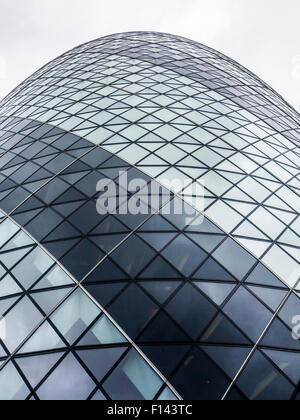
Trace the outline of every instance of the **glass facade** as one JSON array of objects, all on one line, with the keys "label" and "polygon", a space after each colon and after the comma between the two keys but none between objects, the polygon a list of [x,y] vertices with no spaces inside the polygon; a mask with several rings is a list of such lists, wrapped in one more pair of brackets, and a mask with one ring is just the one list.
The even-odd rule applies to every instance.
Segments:
[{"label": "glass facade", "polygon": [[[0,103],[0,399],[92,399],[135,400],[300,399],[300,342],[295,331],[300,320],[299,250],[300,116],[273,90],[254,75],[218,52],[192,41],[172,35],[142,32],[111,35],[75,48],[48,64],[24,82]],[[100,214],[96,211],[97,183],[102,180],[117,182],[120,170],[126,173],[129,180],[143,179],[147,185],[156,185],[159,192],[157,203],[145,204],[152,211],[135,214]],[[186,186],[171,193],[163,180],[176,178],[187,181]],[[164,208],[184,202],[186,214],[167,214]],[[197,206],[191,191],[200,183],[205,183]],[[194,219],[203,223],[187,224],[189,209],[194,211]],[[128,202],[136,195],[125,193],[122,201]]]}]

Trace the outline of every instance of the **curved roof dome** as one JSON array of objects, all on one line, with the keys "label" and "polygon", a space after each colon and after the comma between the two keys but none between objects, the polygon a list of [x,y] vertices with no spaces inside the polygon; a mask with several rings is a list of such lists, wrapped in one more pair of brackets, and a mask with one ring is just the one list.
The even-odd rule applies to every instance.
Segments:
[{"label": "curved roof dome", "polygon": [[[300,374],[298,359],[300,347],[295,330],[295,314],[300,313],[299,296],[299,164],[300,116],[273,90],[258,78],[235,62],[210,48],[178,36],[147,32],[133,32],[107,36],[80,46],[57,58],[26,80],[0,103],[0,317],[0,398],[81,399],[290,399],[296,395]],[[121,194],[125,203],[137,197],[149,212],[99,214],[96,209],[98,181],[115,181],[121,170],[130,182],[138,179],[158,188],[156,205],[134,192]],[[171,204],[185,203],[185,213],[171,214],[165,210]],[[174,178],[182,182],[181,187],[169,187]],[[191,209],[195,223],[186,223]],[[64,382],[67,371],[69,383]]]}]

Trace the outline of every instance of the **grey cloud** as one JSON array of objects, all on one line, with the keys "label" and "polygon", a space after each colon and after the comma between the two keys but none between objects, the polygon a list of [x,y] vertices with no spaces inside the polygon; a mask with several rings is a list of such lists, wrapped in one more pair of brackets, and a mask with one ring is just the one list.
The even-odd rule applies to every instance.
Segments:
[{"label": "grey cloud", "polygon": [[43,65],[65,51],[79,44],[110,33],[137,30],[149,30],[167,32],[185,36],[215,48],[233,58],[260,76],[280,93],[299,110],[300,106],[300,55],[298,18],[300,14],[300,0],[290,0],[286,2],[279,0],[128,0],[51,0],[0,0],[1,19],[0,34],[0,99],[28,76]]}]

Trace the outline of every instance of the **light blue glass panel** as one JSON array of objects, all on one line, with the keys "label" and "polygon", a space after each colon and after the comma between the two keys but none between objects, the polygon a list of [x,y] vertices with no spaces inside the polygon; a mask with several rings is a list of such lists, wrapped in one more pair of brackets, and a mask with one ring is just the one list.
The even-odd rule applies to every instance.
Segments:
[{"label": "light blue glass panel", "polygon": [[61,339],[49,323],[46,320],[38,329],[29,339],[23,346],[18,353],[27,353],[44,351],[49,350],[53,350],[65,347],[65,345]]},{"label": "light blue glass panel", "polygon": [[17,363],[25,375],[32,387],[36,387],[48,372],[49,372],[62,356],[63,353],[54,353],[56,354],[37,355],[30,357],[25,357],[20,359],[16,359]]},{"label": "light blue glass panel", "polygon": [[178,399],[174,393],[167,387],[166,387],[160,395],[158,399],[158,400],[163,401],[173,401],[178,400]]},{"label": "light blue glass panel", "polygon": [[159,377],[138,353],[134,350],[132,350],[125,359],[114,371],[104,384],[104,387],[113,400],[125,400],[130,399],[135,400],[139,400],[143,399],[148,400],[152,400],[159,390],[163,383]]},{"label": "light blue glass panel", "polygon": [[56,311],[51,317],[52,321],[58,329],[70,343],[73,343],[95,319],[101,312],[100,310],[82,290],[78,289],[56,310]]},{"label": "light blue glass panel", "polygon": [[29,288],[34,282],[38,280],[41,275],[47,271],[53,264],[54,266],[54,261],[41,249],[37,247],[27,256],[17,266],[12,273],[20,282],[25,288]]},{"label": "light blue glass panel", "polygon": [[79,345],[106,344],[112,344],[125,343],[127,342],[126,338],[122,335],[108,318],[104,314],[96,323],[87,333],[84,338],[80,341]]},{"label": "light blue glass panel", "polygon": [[5,366],[0,372],[0,401],[15,400],[20,400],[24,399],[29,395],[29,391],[26,385],[23,381],[21,377],[12,363],[11,362]]},{"label": "light blue glass panel", "polygon": [[41,400],[86,400],[91,393],[95,389],[95,384],[73,355],[69,354],[61,363],[42,386],[38,389],[37,394]]},{"label": "light blue glass panel", "polygon": [[22,343],[22,342],[34,328],[43,318],[42,314],[38,310],[29,299],[26,295],[5,317],[6,325],[6,335],[3,341],[4,343],[10,351],[13,351],[16,347]]}]

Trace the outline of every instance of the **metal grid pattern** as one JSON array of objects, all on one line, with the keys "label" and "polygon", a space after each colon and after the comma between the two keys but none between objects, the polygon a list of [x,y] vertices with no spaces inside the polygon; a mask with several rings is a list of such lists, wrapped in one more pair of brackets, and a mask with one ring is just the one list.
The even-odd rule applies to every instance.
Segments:
[{"label": "metal grid pattern", "polygon": [[[0,126],[1,167],[0,206],[5,212],[0,226],[4,237],[0,252],[1,269],[0,294],[1,313],[12,320],[21,318],[24,302],[32,307],[25,318],[24,337],[29,342],[15,353],[16,344],[0,342],[0,355],[4,364],[0,372],[0,382],[4,384],[11,378],[10,394],[0,397],[31,398],[53,398],[57,395],[53,383],[68,371],[73,373],[72,381],[79,380],[78,395],[65,385],[63,398],[159,398],[212,399],[263,398],[290,399],[295,395],[300,376],[298,365],[299,342],[292,339],[292,317],[300,308],[298,295],[299,207],[299,116],[274,92],[255,77],[222,55],[195,43],[162,34],[137,33],[107,37],[77,48],[56,60],[26,81],[2,103]],[[159,204],[152,215],[99,216],[95,207],[95,185],[102,178],[116,179],[119,169],[127,172],[129,178],[143,178],[147,183],[162,176],[189,178],[191,184],[204,177],[206,188],[206,217],[199,227],[185,226],[185,216],[164,215],[163,209],[170,197],[166,188],[161,188]],[[55,336],[47,348],[39,348],[45,327],[35,328],[42,320]],[[60,275],[51,276],[51,270],[61,270],[70,283],[49,284],[49,278],[60,279]],[[172,202],[184,199],[182,190],[171,196]],[[32,257],[37,274],[24,273],[24,267],[32,267]],[[94,319],[86,319],[85,305],[90,306]],[[136,374],[137,369],[149,379],[143,382]],[[257,375],[262,369],[266,372],[264,378]],[[53,267],[47,265],[48,257]]]},{"label": "metal grid pattern", "polygon": [[[1,290],[0,311],[5,320],[6,332],[0,343],[0,368],[1,400],[16,399],[80,399],[100,400],[126,398],[131,399],[179,399],[179,395],[170,388],[166,380],[106,312],[56,260],[21,227],[1,212]],[[122,387],[126,386],[126,390],[112,385],[118,380],[122,381]],[[149,380],[144,383],[145,375]]]},{"label": "metal grid pattern", "polygon": [[[285,104],[283,100],[255,77],[221,55],[200,45],[164,35],[129,34],[100,39],[71,51],[31,78],[4,102],[0,115],[28,117],[62,128],[98,144],[155,177],[188,179],[191,185],[200,178],[205,181],[206,213],[227,232],[231,234],[258,257],[262,257],[272,270],[284,279],[290,271],[290,266],[299,260],[299,237],[294,229],[299,209],[299,115]],[[278,266],[278,257],[284,262]]]}]

